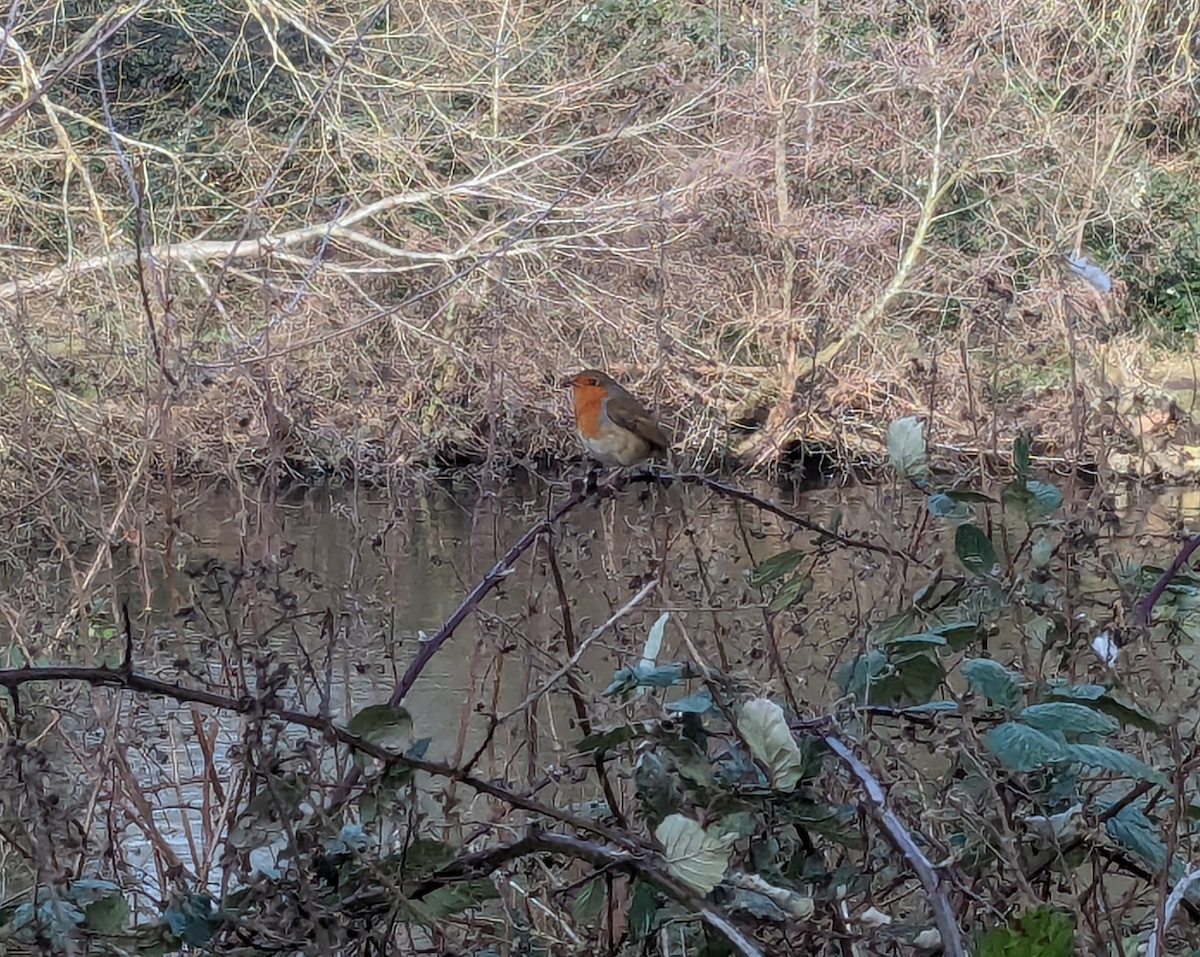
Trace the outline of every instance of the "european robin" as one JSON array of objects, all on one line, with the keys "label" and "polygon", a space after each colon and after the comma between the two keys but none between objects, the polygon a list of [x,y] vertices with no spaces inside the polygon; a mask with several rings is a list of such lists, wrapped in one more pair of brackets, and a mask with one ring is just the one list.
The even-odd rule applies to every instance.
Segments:
[{"label": "european robin", "polygon": [[562,387],[571,386],[576,424],[584,446],[593,457],[605,466],[632,466],[661,454],[669,456],[670,442],[663,430],[637,399],[605,373],[597,370],[584,370],[561,381]]}]

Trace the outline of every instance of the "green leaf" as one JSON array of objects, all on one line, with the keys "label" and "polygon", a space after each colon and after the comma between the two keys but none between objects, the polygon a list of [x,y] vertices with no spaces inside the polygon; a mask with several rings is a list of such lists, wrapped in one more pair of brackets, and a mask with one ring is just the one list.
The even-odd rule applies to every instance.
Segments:
[{"label": "green leaf", "polygon": [[812,580],[808,575],[798,574],[785,582],[768,606],[770,612],[779,612],[791,606],[811,590],[812,586]]},{"label": "green leaf", "polygon": [[663,705],[668,712],[679,713],[705,714],[716,709],[709,689],[703,688],[693,694],[672,702],[668,702]]},{"label": "green leaf", "polygon": [[853,849],[862,848],[862,832],[858,825],[857,813],[854,808],[847,806],[830,806],[802,797],[802,792],[798,791],[780,801],[777,806],[781,820],[801,826],[809,833],[825,837]]},{"label": "green leaf", "polygon": [[682,804],[683,797],[682,790],[675,776],[671,774],[664,759],[654,752],[648,750],[639,755],[635,771],[635,783],[643,814],[652,825],[660,821],[678,809]]},{"label": "green leaf", "polygon": [[904,694],[907,698],[918,703],[927,702],[937,691],[946,676],[940,661],[923,653],[894,658],[893,662]]},{"label": "green leaf", "polygon": [[853,694],[861,698],[873,682],[879,680],[888,668],[887,654],[879,649],[872,649],[864,654],[857,655],[840,668],[837,675],[839,687],[843,694]]},{"label": "green leaf", "polygon": [[662,688],[682,684],[688,677],[695,677],[687,663],[670,663],[654,666],[647,666],[640,662],[621,668],[616,672],[610,685],[605,689],[604,694],[610,696],[629,692],[640,686]]},{"label": "green leaf", "polygon": [[966,518],[971,514],[969,509],[965,504],[955,500],[945,493],[936,493],[929,496],[927,500],[927,506],[929,513],[937,517],[958,518]]},{"label": "green leaf", "polygon": [[184,943],[196,946],[202,946],[208,942],[221,922],[219,918],[213,913],[211,896],[205,894],[188,894],[175,898],[164,912],[163,917],[173,936]]},{"label": "green leaf", "polygon": [[586,926],[592,924],[598,917],[602,911],[607,901],[607,883],[603,877],[597,876],[582,886],[576,895],[572,905],[572,915],[577,924]]},{"label": "green leaf", "polygon": [[885,642],[888,646],[900,649],[912,649],[934,647],[944,647],[948,645],[947,639],[943,636],[930,631],[898,636]]},{"label": "green leaf", "polygon": [[123,894],[118,892],[88,905],[84,908],[85,924],[94,933],[111,936],[118,934],[126,928],[129,915],[128,905]]},{"label": "green leaf", "polygon": [[1047,568],[1053,555],[1053,545],[1047,537],[1042,534],[1031,546],[1030,554],[1032,562],[1035,568],[1042,569]]},{"label": "green leaf", "polygon": [[598,751],[611,751],[623,744],[644,738],[652,733],[652,726],[647,722],[633,722],[619,727],[593,733],[580,740],[576,746],[576,751],[581,754]]},{"label": "green leaf", "polygon": [[738,839],[752,837],[758,829],[758,819],[750,811],[737,811],[722,815],[718,820],[719,826],[717,830],[726,835],[735,835]]},{"label": "green leaf", "polygon": [[951,621],[926,628],[927,633],[943,636],[953,651],[960,651],[976,639],[980,631],[978,621]]},{"label": "green leaf", "polygon": [[1096,701],[1107,694],[1107,690],[1103,685],[1089,684],[1081,684],[1065,685],[1049,684],[1047,689],[1049,696],[1062,699],[1081,701]]},{"label": "green leaf", "polygon": [[647,633],[647,638],[643,648],[640,664],[643,669],[655,668],[661,648],[666,625],[670,616],[670,612],[663,612],[658,617]]},{"label": "green leaf", "polygon": [[1001,707],[1010,708],[1016,705],[1022,680],[1021,675],[1004,667],[992,659],[976,658],[964,660],[960,668],[970,686]]},{"label": "green leaf", "polygon": [[636,943],[646,938],[655,928],[658,909],[657,895],[653,886],[639,879],[633,885],[627,917],[627,923],[631,940]]},{"label": "green leaf", "polygon": [[674,759],[675,770],[683,777],[701,787],[708,788],[714,784],[714,772],[711,758],[696,742],[682,735],[661,737],[661,742]]},{"label": "green leaf", "polygon": [[102,901],[115,895],[121,895],[121,890],[118,885],[108,880],[84,878],[71,882],[67,892],[69,897],[79,905],[85,907],[95,902]]},{"label": "green leaf", "polygon": [[749,574],[750,585],[759,588],[778,580],[796,569],[804,558],[805,553],[798,549],[789,549],[765,560]]},{"label": "green leaf", "polygon": [[803,777],[805,762],[802,754],[787,724],[783,710],[776,704],[764,698],[757,698],[746,702],[741,709],[738,724],[738,729],[754,757],[770,771],[772,787],[783,792],[790,792]]},{"label": "green leaf", "polygon": [[404,707],[381,704],[366,706],[353,716],[347,724],[346,730],[381,748],[401,754],[412,743],[413,723],[411,716]]},{"label": "green leaf", "polygon": [[1047,515],[1056,510],[1062,504],[1062,494],[1056,486],[1050,483],[1033,480],[1028,480],[1025,487],[1037,500],[1041,515]]},{"label": "green leaf", "polygon": [[1076,684],[1070,685],[1048,682],[1046,694],[1049,699],[1083,701],[1091,702],[1093,708],[1111,716],[1124,724],[1128,724],[1149,731],[1157,731],[1160,727],[1157,722],[1132,703],[1116,695],[1103,686],[1094,684]]},{"label": "green leaf", "polygon": [[999,760],[1011,769],[1018,771],[1031,771],[1052,763],[1067,760],[1064,754],[1066,746],[1043,732],[1015,722],[1007,722],[989,730],[985,739],[986,745]]},{"label": "green leaf", "polygon": [[1012,511],[1028,521],[1032,521],[1044,517],[1052,512],[1061,505],[1062,497],[1061,493],[1053,484],[1032,480],[1015,480],[1004,487],[1001,499],[1006,509]]},{"label": "green leaf", "polygon": [[895,420],[889,424],[886,434],[886,442],[890,463],[902,477],[909,478],[919,482],[927,479],[929,472],[926,456],[926,444],[923,432],[923,424],[915,417],[906,417]]},{"label": "green leaf", "polygon": [[435,919],[439,919],[477,907],[484,902],[500,897],[492,880],[485,877],[445,885],[434,890],[419,901],[427,913]]},{"label": "green leaf", "polygon": [[954,489],[944,492],[948,497],[957,502],[972,504],[984,503],[995,504],[997,500],[987,495],[973,490],[965,489]]},{"label": "green leaf", "polygon": [[1023,431],[1014,438],[1013,455],[1013,461],[1017,479],[1023,483],[1028,479],[1031,461],[1030,454],[1030,434]]},{"label": "green leaf", "polygon": [[1161,838],[1158,827],[1137,807],[1127,806],[1117,814],[1105,821],[1105,830],[1111,837],[1146,863],[1156,872],[1161,871],[1167,861],[1167,849]]},{"label": "green leaf", "polygon": [[886,643],[890,638],[914,632],[918,619],[916,611],[910,608],[903,612],[884,618],[871,627],[871,637],[875,640]]},{"label": "green leaf", "polygon": [[1064,747],[1064,754],[1069,759],[1090,767],[1096,767],[1117,772],[1138,779],[1148,781],[1168,787],[1170,783],[1167,776],[1133,756],[1113,748],[1097,745],[1071,744]]},{"label": "green leaf", "polygon": [[905,690],[899,675],[883,650],[872,649],[865,654],[858,655],[839,669],[837,679],[843,694],[854,694],[861,704],[889,704],[905,697]]},{"label": "green leaf", "polygon": [[978,957],[1071,957],[1073,949],[1074,923],[1070,917],[1043,905],[1035,909],[1010,918],[1007,924],[994,927],[985,934],[980,944]]},{"label": "green leaf", "polygon": [[1083,733],[1105,735],[1112,734],[1119,730],[1120,724],[1117,720],[1090,707],[1072,702],[1050,702],[1028,706],[1018,714],[1018,720],[1032,727],[1045,731],[1057,731],[1065,733]]},{"label": "green leaf", "polygon": [[1094,706],[1125,724],[1131,725],[1140,729],[1150,731],[1161,731],[1161,725],[1154,719],[1146,714],[1137,706],[1111,693],[1107,693],[1104,697],[1100,698]]},{"label": "green leaf", "polygon": [[458,849],[453,844],[429,838],[415,838],[404,850],[403,855],[404,873],[414,875],[423,874],[444,866],[454,859]]},{"label": "green leaf", "polygon": [[665,862],[669,871],[676,877],[702,894],[707,894],[721,881],[728,866],[731,844],[736,835],[715,835],[701,827],[696,821],[680,814],[671,814],[655,829],[655,837],[663,845]]},{"label": "green leaf", "polygon": [[729,909],[735,912],[742,911],[750,914],[757,918],[782,923],[788,919],[788,915],[768,897],[756,892],[740,889],[736,889],[728,905]]},{"label": "green leaf", "polygon": [[980,577],[990,576],[997,563],[995,548],[986,534],[973,524],[964,524],[957,528],[955,539],[955,553],[969,572]]}]

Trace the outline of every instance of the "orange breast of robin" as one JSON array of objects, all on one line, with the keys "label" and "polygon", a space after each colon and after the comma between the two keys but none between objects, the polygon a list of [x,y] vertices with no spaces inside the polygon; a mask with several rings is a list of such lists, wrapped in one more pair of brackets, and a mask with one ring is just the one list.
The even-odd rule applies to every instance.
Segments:
[{"label": "orange breast of robin", "polygon": [[591,386],[575,386],[573,396],[576,420],[580,433],[586,438],[594,439],[600,437],[602,430],[602,416],[603,402],[607,395],[606,390],[601,387]]}]

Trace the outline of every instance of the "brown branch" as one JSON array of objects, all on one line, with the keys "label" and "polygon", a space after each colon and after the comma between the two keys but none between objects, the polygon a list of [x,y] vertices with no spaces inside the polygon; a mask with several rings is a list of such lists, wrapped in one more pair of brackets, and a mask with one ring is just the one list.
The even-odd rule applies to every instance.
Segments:
[{"label": "brown branch", "polygon": [[[574,630],[570,604],[558,562],[552,534],[547,533],[544,539],[549,567],[558,598],[563,627],[564,640],[569,660],[574,658],[577,651],[578,643]],[[597,749],[592,758],[597,777],[609,806],[618,826],[625,829],[628,825],[608,775],[603,750]],[[592,735],[592,723],[585,700],[583,689],[575,670],[570,670],[566,677],[568,690],[573,702],[579,727],[585,737]]]},{"label": "brown branch", "polygon": [[[179,385],[177,378],[167,369],[163,348],[156,325],[146,280],[146,263],[142,252],[151,245],[150,231],[147,225],[143,190],[139,188],[129,160],[122,148],[112,115],[103,72],[103,57],[99,46],[96,51],[96,74],[98,90],[100,94],[103,114],[113,149],[126,180],[135,214],[135,233],[136,279],[150,340],[160,375],[174,387]],[[164,303],[164,318],[169,304]],[[142,165],[143,181],[145,183],[145,169]]]},{"label": "brown branch", "polygon": [[325,100],[337,86],[344,72],[361,47],[368,32],[386,7],[386,2],[369,11],[359,22],[354,41],[346,51],[328,77],[314,99],[310,108],[290,137],[283,152],[246,209],[241,228],[233,243],[233,250],[222,262],[207,297],[206,309],[214,307],[237,248],[245,242],[254,223],[257,212],[292,159],[307,129],[319,115]]},{"label": "brown branch", "polygon": [[[400,704],[424,669],[457,628],[478,606],[484,597],[499,584],[519,557],[562,518],[586,499],[587,492],[582,483],[577,483],[568,499],[549,516],[532,526],[501,558],[463,600],[434,636],[423,642],[389,698],[389,704],[395,706]],[[334,791],[331,804],[341,804],[362,775],[360,769],[355,767],[350,770]]]},{"label": "brown branch", "polygon": [[564,812],[448,765],[406,757],[369,742],[327,719],[304,712],[275,706],[270,700],[259,699],[248,695],[236,698],[139,675],[123,668],[68,666],[51,666],[0,670],[0,687],[7,688],[15,698],[20,685],[37,682],[79,681],[98,686],[107,686],[172,699],[178,702],[196,703],[254,718],[269,716],[321,733],[325,737],[361,751],[382,761],[458,782],[522,810],[557,821],[579,831],[593,833],[617,845],[640,851],[644,845],[631,835],[621,833],[594,822]]}]

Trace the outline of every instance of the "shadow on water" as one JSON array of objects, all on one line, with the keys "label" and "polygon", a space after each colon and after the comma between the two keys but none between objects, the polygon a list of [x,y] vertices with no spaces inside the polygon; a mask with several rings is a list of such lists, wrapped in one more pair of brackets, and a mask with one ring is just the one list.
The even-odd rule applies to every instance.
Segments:
[{"label": "shadow on water", "polygon": [[[785,492],[760,484],[751,490],[822,525],[859,533],[900,552],[921,541],[926,567],[860,549],[815,545],[815,536],[763,511],[694,487],[636,489],[576,508],[553,535],[561,596],[545,541],[532,548],[435,657],[406,699],[416,738],[429,738],[426,758],[458,764],[478,750],[481,773],[534,788],[541,800],[562,805],[598,797],[590,780],[560,776],[556,770],[583,734],[564,676],[572,648],[594,635],[571,674],[586,694],[593,729],[618,725],[635,711],[623,697],[602,694],[618,669],[640,660],[655,621],[669,612],[656,662],[685,661],[719,670],[774,696],[787,692],[812,713],[827,712],[839,696],[836,669],[867,648],[873,623],[910,605],[913,593],[955,562],[953,524],[931,522],[922,496],[886,485]],[[421,641],[436,631],[501,554],[546,512],[547,489],[515,486],[485,497],[463,487],[444,485],[397,499],[377,490],[306,489],[279,498],[223,486],[179,491],[169,535],[158,504],[113,551],[106,599],[91,603],[82,625],[56,645],[51,639],[74,594],[70,575],[44,576],[45,562],[6,569],[3,598],[10,666],[32,661],[120,662],[121,636],[113,626],[112,595],[133,611],[135,668],[143,673],[240,697],[272,683],[287,706],[345,721],[366,705],[385,702]],[[178,871],[214,885],[219,879],[220,807],[213,806],[205,776],[230,774],[243,758],[245,722],[235,715],[104,691],[47,690],[76,759],[103,737],[101,728],[125,728],[117,747],[126,779],[105,785],[126,795],[128,813],[109,827],[113,846],[146,883]],[[1090,490],[1065,503],[1066,517],[1120,559],[1170,561],[1176,528],[1200,515],[1200,492],[1108,496]],[[809,581],[785,615],[773,615],[749,576],[755,565],[788,548],[800,549]],[[1127,648],[1122,681],[1146,693],[1162,684],[1163,663],[1191,673],[1190,649]],[[423,809],[431,818],[465,828],[480,821],[472,804],[459,804],[450,785],[425,789]],[[1086,582],[1076,614],[1097,620],[1113,596],[1099,577]],[[1102,668],[1083,641],[1057,652],[1077,679]],[[1177,676],[1159,701],[1178,704],[1193,699],[1195,678]],[[996,634],[991,653],[1029,651],[1017,636]],[[329,751],[324,786],[329,787],[347,770]],[[635,693],[671,701],[690,693],[688,687]],[[92,556],[79,549],[76,576]]]}]

